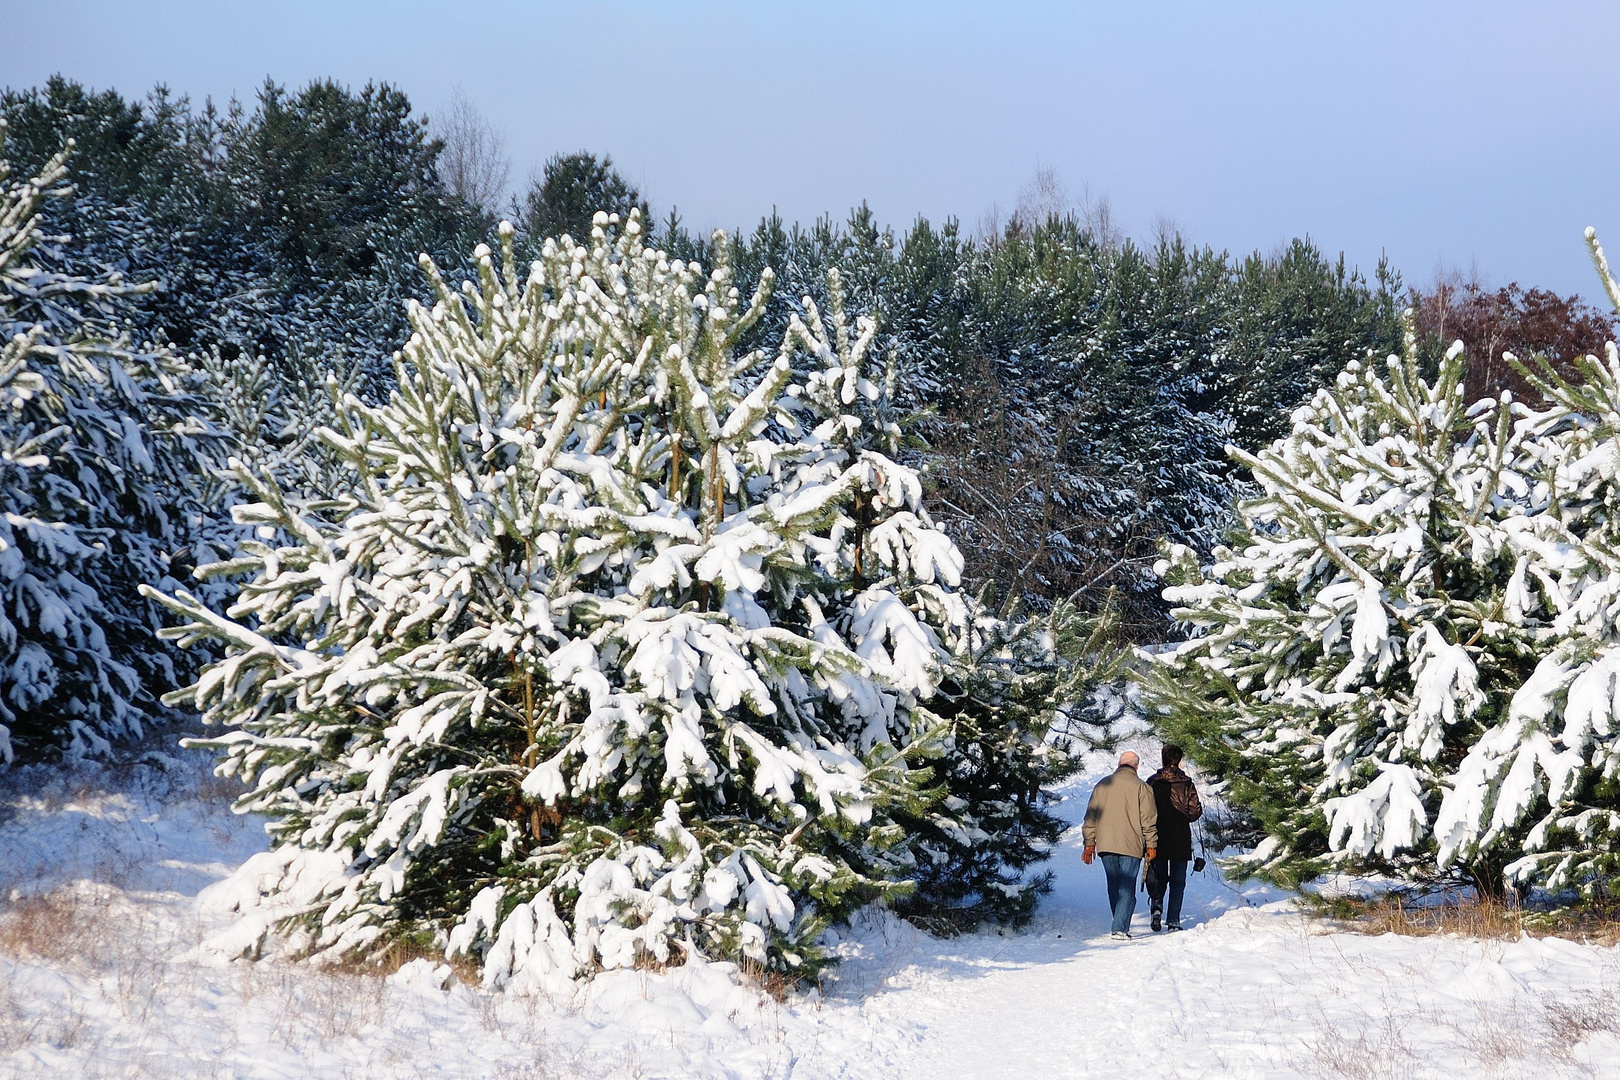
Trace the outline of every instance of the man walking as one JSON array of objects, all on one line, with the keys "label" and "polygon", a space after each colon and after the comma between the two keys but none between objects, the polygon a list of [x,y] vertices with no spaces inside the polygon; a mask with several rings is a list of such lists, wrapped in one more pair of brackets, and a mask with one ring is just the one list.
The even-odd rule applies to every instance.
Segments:
[{"label": "man walking", "polygon": [[1137,880],[1144,853],[1150,862],[1156,857],[1158,808],[1152,789],[1137,776],[1139,756],[1127,750],[1121,756],[1116,771],[1098,783],[1092,793],[1082,827],[1084,849],[1081,857],[1088,866],[1100,851],[1106,875],[1109,902],[1112,913],[1112,938],[1129,939],[1129,924],[1134,911]]},{"label": "man walking", "polygon": [[1150,778],[1148,783],[1155,796],[1159,843],[1156,857],[1150,853],[1146,884],[1151,906],[1151,929],[1157,933],[1161,928],[1161,916],[1167,917],[1168,930],[1180,931],[1182,905],[1186,882],[1188,863],[1192,858],[1191,823],[1201,816],[1202,808],[1195,786],[1182,769],[1183,751],[1177,745],[1167,744],[1162,749],[1162,768]]}]

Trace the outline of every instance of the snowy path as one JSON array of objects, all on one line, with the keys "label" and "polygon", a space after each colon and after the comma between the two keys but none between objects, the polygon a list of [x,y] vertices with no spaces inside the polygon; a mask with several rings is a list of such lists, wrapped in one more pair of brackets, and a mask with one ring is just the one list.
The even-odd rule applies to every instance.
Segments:
[{"label": "snowy path", "polygon": [[[1592,1067],[1620,1050],[1620,1007],[1608,1005],[1620,983],[1620,954],[1552,939],[1505,943],[1325,933],[1278,901],[1255,907],[1209,873],[1191,883],[1189,909],[1209,917],[1181,935],[1150,935],[1139,910],[1135,941],[1111,941],[1100,870],[1082,867],[1072,848],[1059,863],[1059,890],[1034,929],[1015,937],[932,944],[933,955],[913,961],[868,1006],[922,1029],[905,1075],[1021,1078],[1035,1076],[1239,1076],[1243,1077],[1452,1075],[1461,1068],[1516,1077],[1536,1058],[1539,1076],[1620,1076],[1620,1066]],[[1606,1028],[1602,1033],[1560,1027],[1560,1023]]]},{"label": "snowy path", "polygon": [[[453,983],[443,990],[422,962],[389,979],[270,964],[207,965],[183,958],[206,931],[194,896],[263,844],[251,825],[223,813],[218,793],[196,792],[192,766],[99,786],[40,776],[0,791],[0,864],[9,900],[0,919],[0,1076],[279,1078],[332,1077],[675,1077],[872,1078],[1136,1076],[1328,1077],[1487,1076],[1587,1077],[1620,1076],[1620,951],[1553,940],[1502,942],[1326,933],[1263,888],[1232,889],[1209,870],[1189,883],[1189,932],[1151,936],[1141,911],[1136,941],[1109,940],[1100,866],[1082,867],[1075,837],[1054,858],[1058,886],[1028,931],[936,940],[890,918],[873,918],[843,944],[850,956],[821,995],[802,994],[780,1004],[735,984],[720,966],[602,976],[574,1003],[486,994]],[[1095,773],[1070,787],[1064,809],[1078,814]]]}]

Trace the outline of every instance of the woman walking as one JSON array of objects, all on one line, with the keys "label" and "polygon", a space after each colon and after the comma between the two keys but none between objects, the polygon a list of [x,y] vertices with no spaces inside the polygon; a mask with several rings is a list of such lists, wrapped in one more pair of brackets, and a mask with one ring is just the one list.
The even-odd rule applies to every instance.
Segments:
[{"label": "woman walking", "polygon": [[1162,927],[1161,919],[1167,916],[1168,930],[1181,930],[1181,918],[1188,863],[1192,858],[1191,823],[1201,816],[1202,810],[1196,788],[1180,767],[1184,753],[1178,745],[1166,744],[1162,751],[1162,768],[1148,780],[1156,801],[1158,842],[1156,855],[1150,859],[1146,875],[1146,885],[1150,901],[1150,929],[1157,933]]}]

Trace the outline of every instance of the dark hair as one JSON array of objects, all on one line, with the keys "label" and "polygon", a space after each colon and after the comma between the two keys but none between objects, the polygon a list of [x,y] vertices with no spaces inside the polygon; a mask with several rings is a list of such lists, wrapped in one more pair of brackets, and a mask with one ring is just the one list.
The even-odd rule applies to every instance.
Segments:
[{"label": "dark hair", "polygon": [[1170,768],[1176,767],[1182,762],[1184,755],[1182,748],[1174,744],[1165,744],[1162,749],[1161,758],[1163,767]]}]

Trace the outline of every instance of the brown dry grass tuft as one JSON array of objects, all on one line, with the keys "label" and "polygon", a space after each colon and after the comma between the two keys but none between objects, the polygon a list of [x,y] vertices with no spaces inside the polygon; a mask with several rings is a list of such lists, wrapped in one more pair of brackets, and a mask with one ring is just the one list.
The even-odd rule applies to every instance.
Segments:
[{"label": "brown dry grass tuft", "polygon": [[110,904],[108,897],[87,883],[83,886],[64,886],[45,892],[20,895],[0,905],[0,952],[21,960],[58,962],[75,966],[104,967],[109,958],[108,942],[102,930]]},{"label": "brown dry grass tuft", "polygon": [[785,1002],[802,984],[800,980],[795,979],[781,972],[768,969],[757,962],[746,960],[738,967],[742,974],[760,991],[779,1003]]},{"label": "brown dry grass tuft", "polygon": [[1605,945],[1620,943],[1620,906],[1588,906],[1536,911],[1488,899],[1465,897],[1427,903],[1414,903],[1411,898],[1398,894],[1388,894],[1371,899],[1310,896],[1307,907],[1315,914],[1345,930],[1372,935],[1391,933],[1406,936],[1450,935],[1482,939],[1515,940],[1527,934],[1534,937],[1551,936]]}]

